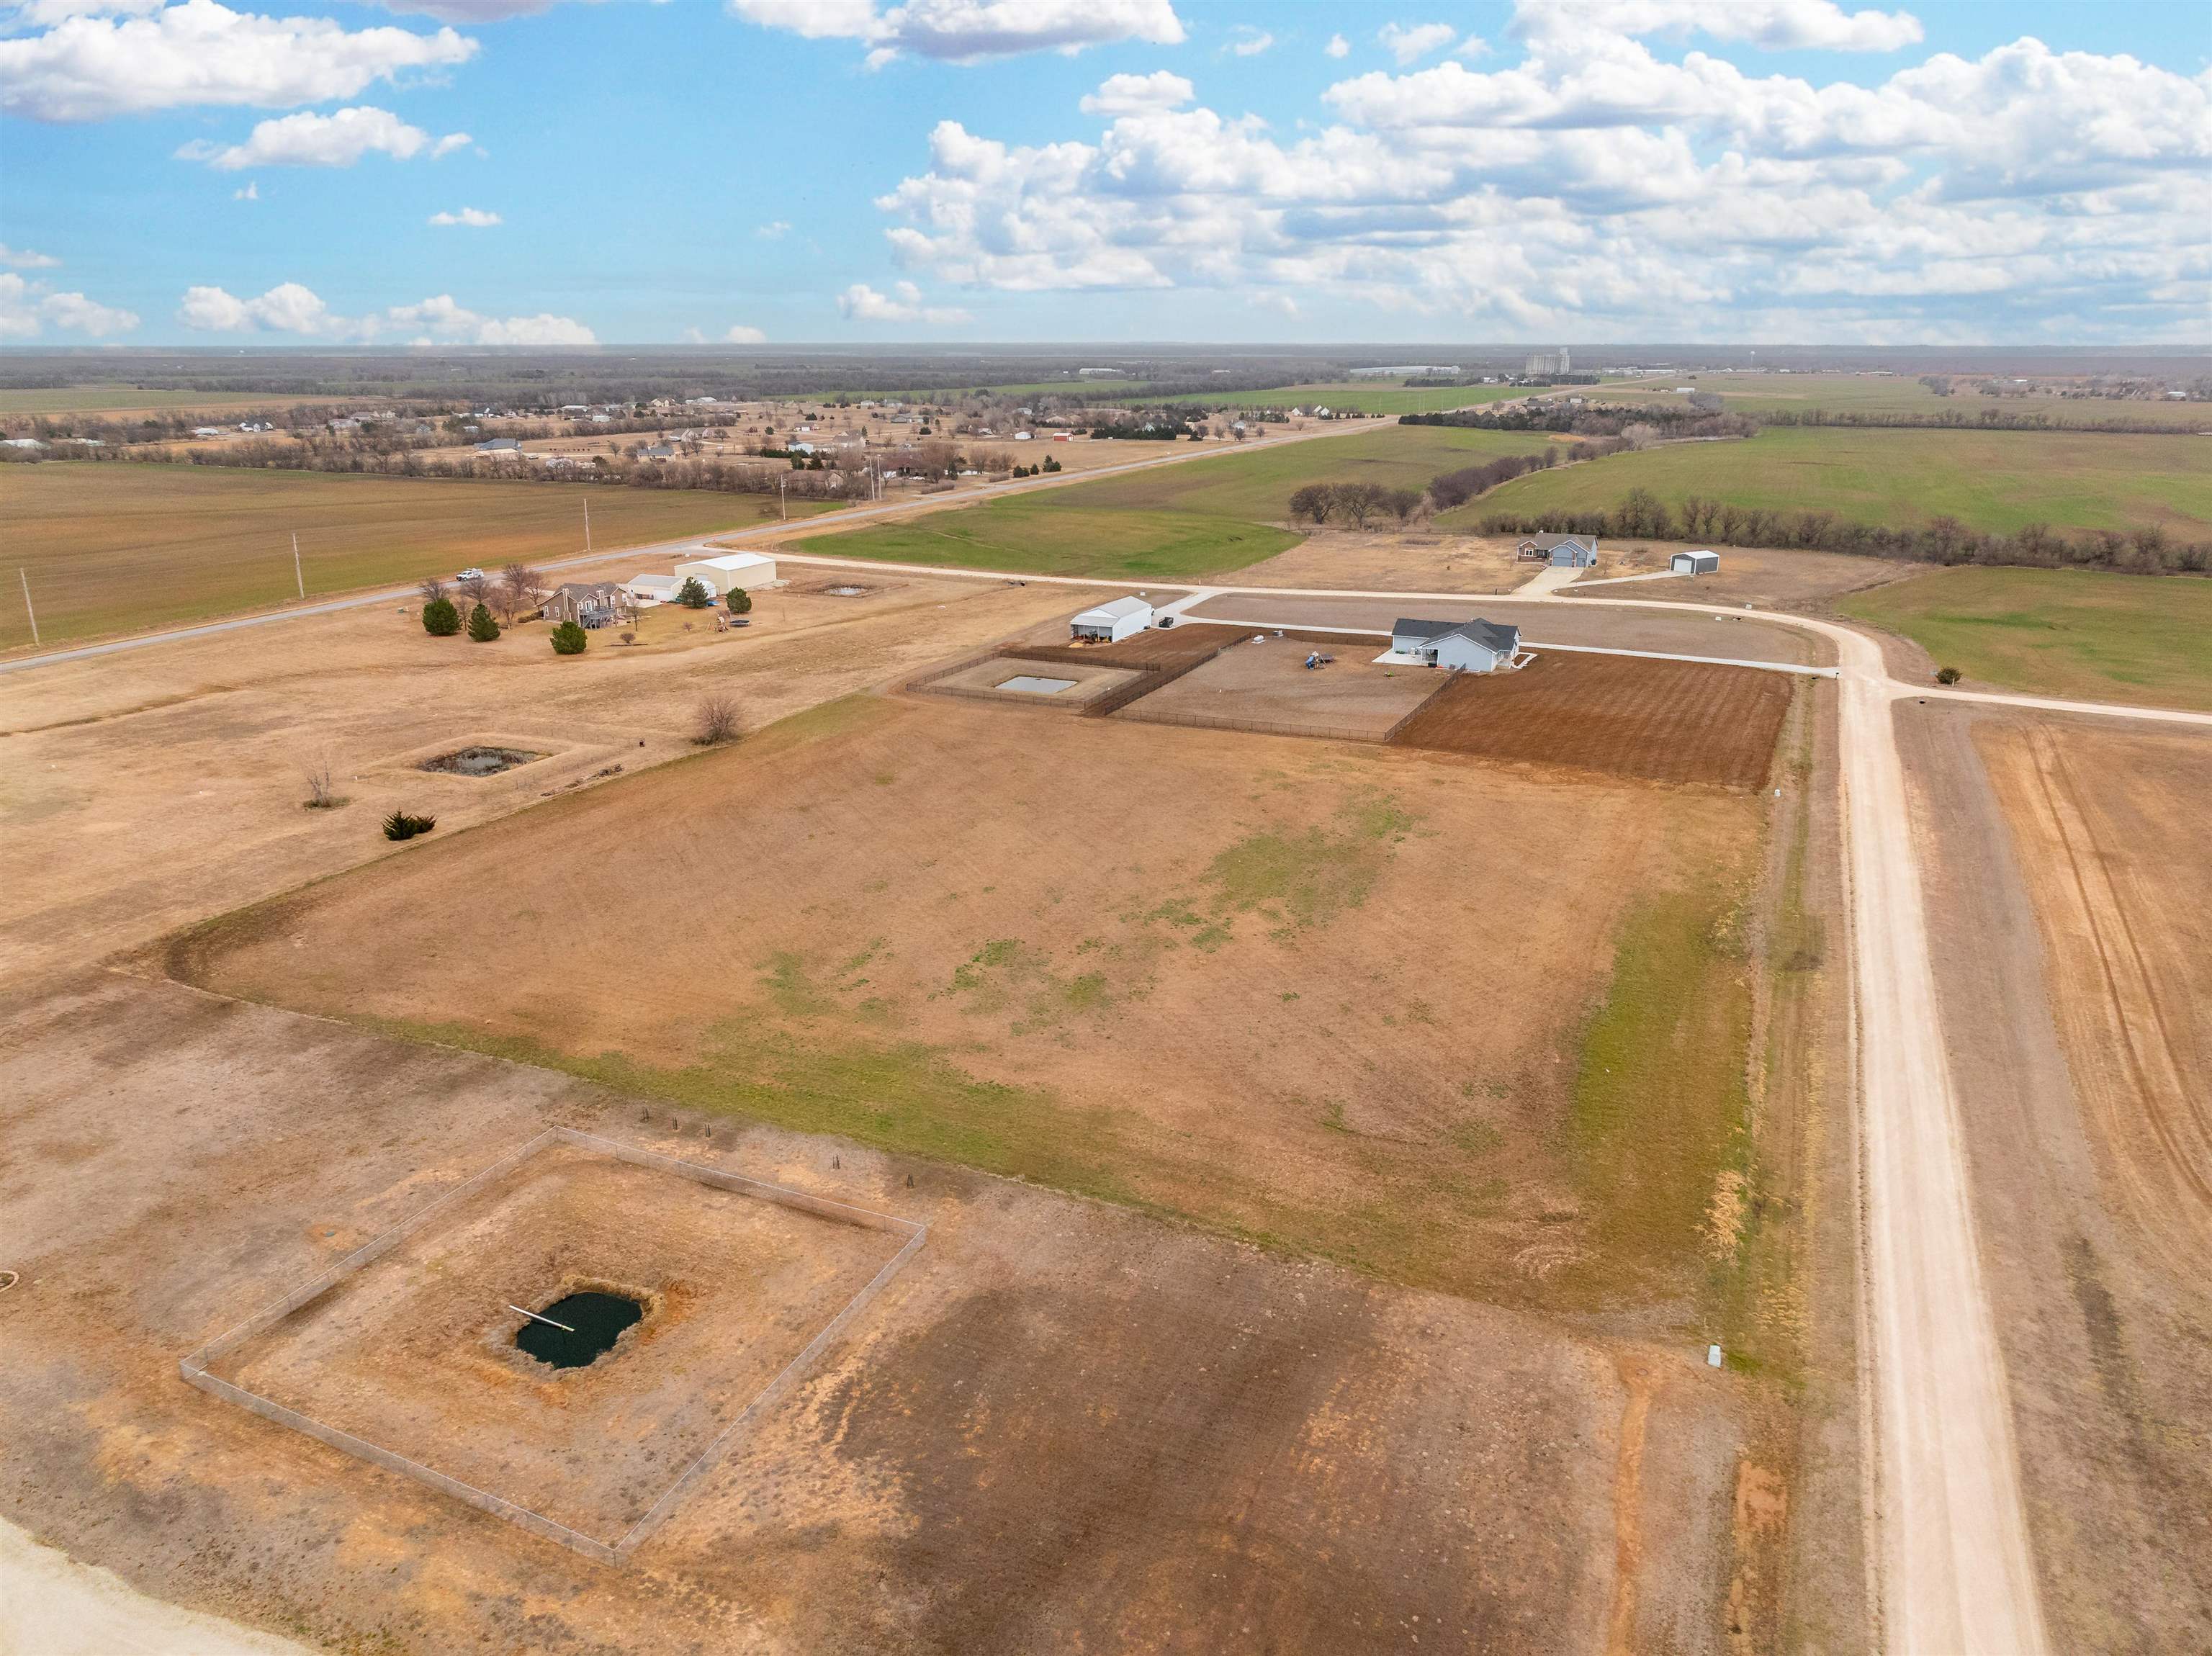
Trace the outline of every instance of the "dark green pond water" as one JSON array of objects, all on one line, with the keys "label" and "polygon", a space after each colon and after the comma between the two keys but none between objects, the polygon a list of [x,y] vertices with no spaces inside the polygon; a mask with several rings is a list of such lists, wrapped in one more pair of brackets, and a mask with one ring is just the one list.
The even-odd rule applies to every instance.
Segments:
[{"label": "dark green pond water", "polygon": [[620,1295],[588,1291],[567,1295],[540,1309],[539,1315],[574,1330],[573,1333],[537,1320],[526,1320],[514,1337],[517,1349],[551,1366],[565,1369],[588,1365],[613,1346],[623,1331],[641,1319],[644,1307],[636,1300]]}]

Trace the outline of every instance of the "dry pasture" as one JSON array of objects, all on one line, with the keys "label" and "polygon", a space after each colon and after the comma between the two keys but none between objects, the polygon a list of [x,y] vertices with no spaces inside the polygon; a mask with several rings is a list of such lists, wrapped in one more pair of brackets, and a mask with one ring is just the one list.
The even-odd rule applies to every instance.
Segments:
[{"label": "dry pasture", "polygon": [[[760,1126],[716,1135],[561,1077],[111,974],[3,1003],[13,1038],[0,1052],[7,1256],[24,1278],[0,1303],[11,1361],[0,1372],[10,1440],[0,1484],[11,1519],[159,1596],[342,1649],[1009,1654],[1045,1649],[1373,1652],[1441,1647],[1568,1655],[1623,1631],[1641,1647],[1722,1653],[1733,1571],[1771,1540],[1730,1501],[1741,1477],[1766,1477],[1746,1445],[1755,1385],[1701,1368],[1686,1349],[1603,1340],[1531,1317],[1267,1255],[1106,1207]],[[190,1388],[175,1374],[180,1354],[453,1186],[551,1120],[929,1223],[929,1241],[788,1395],[749,1427],[626,1568],[613,1569]],[[460,1316],[414,1338],[360,1386],[408,1389],[441,1426],[474,1429],[501,1410]],[[619,1416],[589,1409],[564,1439],[558,1410],[525,1400],[502,1417],[543,1422],[546,1453],[642,1465]],[[607,1385],[681,1392],[676,1349],[639,1344],[603,1359]],[[592,1261],[665,1246],[649,1226],[591,1223],[562,1235]],[[624,1193],[604,1189],[580,1212],[588,1220]]]},{"label": "dry pasture", "polygon": [[[1584,1124],[1589,1133],[1667,1131],[1686,1150],[1658,1189],[1585,1177],[1595,1140],[1563,1142],[1585,1017],[1606,996],[1619,931],[1680,941],[1704,1049],[1724,1055],[1743,1040],[1737,969],[1707,956],[1713,922],[1751,880],[1762,816],[1753,800],[1440,763],[1407,750],[1090,719],[1037,719],[933,697],[856,701],[804,732],[560,799],[491,831],[437,841],[202,930],[171,951],[172,970],[223,992],[481,1046],[772,1120],[951,1158],[1279,1238],[1411,1281],[1517,1301],[1599,1302],[1683,1283],[1701,1234],[1730,1065],[1668,1102],[1681,1121]],[[1556,846],[1588,838],[1613,849],[1568,883],[1556,878]],[[603,908],[578,895],[635,869],[655,871]],[[443,894],[477,892],[475,923],[457,931]]]},{"label": "dry pasture", "polygon": [[[715,693],[736,699],[750,731],[866,685],[917,670],[951,650],[979,648],[1066,605],[1064,597],[965,580],[919,578],[866,599],[766,593],[745,630],[683,632],[673,611],[658,641],[628,648],[601,630],[581,658],[555,657],[542,623],[514,628],[490,644],[428,637],[412,615],[384,609],[340,613],[0,676],[0,831],[9,876],[0,881],[0,980],[88,962],[181,925],[384,854],[378,819],[396,807],[435,815],[440,835],[538,804],[544,795],[690,754],[696,705]],[[408,762],[492,733],[555,756],[489,779],[431,774]],[[327,761],[342,808],[309,811],[306,770]],[[624,560],[605,572],[626,576],[636,567]]]},{"label": "dry pasture", "polygon": [[1791,676],[1763,669],[1554,652],[1512,673],[1454,676],[1399,729],[1393,741],[1401,745],[1662,782],[1702,783],[1741,789],[1760,786],[1772,765],[1776,743],[1796,686]]}]

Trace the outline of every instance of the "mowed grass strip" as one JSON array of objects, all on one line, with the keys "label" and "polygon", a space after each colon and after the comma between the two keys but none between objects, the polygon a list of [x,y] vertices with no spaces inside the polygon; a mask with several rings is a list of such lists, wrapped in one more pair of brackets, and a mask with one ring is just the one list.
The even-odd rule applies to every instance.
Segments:
[{"label": "mowed grass strip", "polygon": [[[1291,494],[1310,482],[1362,482],[1418,490],[1437,473],[1504,454],[1540,452],[1547,440],[1541,434],[1394,427],[1341,437],[1234,452],[937,513],[912,520],[807,537],[799,549],[822,555],[965,566],[1018,573],[1169,581],[1194,579],[1258,562],[1295,545],[1303,536],[1285,528]],[[1132,458],[1142,458],[1149,445],[1129,444]]]},{"label": "mowed grass strip", "polygon": [[[296,598],[291,537],[295,531],[309,597],[521,560],[545,561],[583,553],[583,489],[548,484],[371,477],[316,473],[111,463],[55,463],[0,467],[0,515],[7,524],[5,593],[0,593],[0,648],[29,646],[32,635],[15,568],[25,570],[46,646],[208,619]],[[773,498],[710,492],[592,488],[592,544],[599,549],[745,525],[775,512]]]},{"label": "mowed grass strip", "polygon": [[2212,712],[2212,580],[2190,576],[2152,577],[2089,571],[1962,567],[1936,570],[1843,599],[1844,613],[1912,639],[1940,665],[1955,667],[1972,680],[2028,693],[2082,700],[2136,702]]},{"label": "mowed grass strip", "polygon": [[1472,525],[1491,513],[1612,509],[1640,488],[1676,508],[1689,495],[1788,513],[1824,510],[1856,522],[1915,528],[1947,515],[1977,531],[2010,534],[2036,522],[2063,530],[2130,530],[2156,524],[2182,540],[2212,539],[2212,440],[2186,435],[1769,428],[1747,440],[1677,444],[1514,480],[1440,519],[1444,525]]}]

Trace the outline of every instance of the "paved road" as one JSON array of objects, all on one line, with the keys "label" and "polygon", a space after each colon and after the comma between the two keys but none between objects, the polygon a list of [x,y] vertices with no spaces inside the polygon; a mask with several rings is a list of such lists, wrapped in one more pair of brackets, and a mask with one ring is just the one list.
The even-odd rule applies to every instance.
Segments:
[{"label": "paved road", "polygon": [[[1130,462],[985,485],[980,489],[847,509],[819,520],[829,530],[858,520],[975,504],[980,500],[1071,486],[1141,470],[1371,429],[1382,421],[1364,420],[1328,423],[1311,430],[1255,440],[1231,450],[1200,447],[1181,449]],[[0,673],[22,670],[345,610],[411,601],[418,593],[412,584],[184,628],[144,634],[104,642],[0,660]],[[536,567],[551,572],[603,563],[617,557],[673,558],[699,549],[708,540],[723,543],[765,537],[788,531],[790,524],[780,523],[542,561]],[[924,566],[886,565],[871,561],[854,561],[860,567],[930,571]]]}]

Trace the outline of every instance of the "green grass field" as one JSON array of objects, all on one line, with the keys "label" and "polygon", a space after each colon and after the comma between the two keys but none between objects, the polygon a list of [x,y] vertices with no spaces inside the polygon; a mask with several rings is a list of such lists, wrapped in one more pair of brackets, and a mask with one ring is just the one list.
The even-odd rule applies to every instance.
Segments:
[{"label": "green grass field", "polygon": [[1854,520],[1902,528],[1948,514],[1975,530],[2010,533],[2038,521],[2061,529],[2132,529],[2155,523],[2185,541],[2212,537],[2212,441],[2191,435],[1768,428],[1748,440],[1673,445],[1517,479],[1440,519],[1446,525],[1474,524],[1491,513],[1611,508],[1639,487],[1674,505],[1690,494],[1778,511],[1828,510]]},{"label": "green grass field", "polygon": [[1162,399],[1164,404],[1277,408],[1325,406],[1371,415],[1449,411],[1523,394],[1516,388],[1502,385],[1451,388],[1410,388],[1386,380],[1307,383],[1261,391],[1186,393]]},{"label": "green grass field", "polygon": [[2187,431],[2212,429],[2212,408],[2202,403],[2058,397],[2049,395],[1992,397],[1963,387],[1943,397],[1911,377],[1878,374],[1717,373],[1705,375],[1656,376],[1640,382],[1605,385],[1598,393],[1609,399],[1653,397],[1673,400],[1679,386],[1719,394],[1731,410],[1752,414],[1820,409],[1862,415],[1958,416],[1972,422],[1987,408],[2010,415],[2042,415],[2055,423],[2077,424],[2121,419],[2154,423]]},{"label": "green grass field", "polygon": [[[45,645],[192,622],[295,598],[290,536],[296,531],[309,597],[414,579],[474,564],[490,569],[514,559],[544,560],[582,553],[582,496],[579,488],[547,484],[379,478],[315,473],[112,463],[53,463],[0,466],[0,516],[8,525],[0,589],[0,649],[28,646],[32,640],[15,569],[27,572]],[[593,547],[602,549],[753,524],[775,513],[774,498],[708,492],[594,488],[591,492]]]},{"label": "green grass field", "polygon": [[1349,435],[1235,452],[935,514],[914,521],[808,537],[801,549],[827,555],[871,557],[898,561],[955,563],[1017,573],[1094,575],[1170,580],[1188,579],[1243,567],[1295,545],[1300,535],[1285,528],[1290,494],[1307,482],[1358,481],[1417,490],[1439,472],[1503,454],[1532,452],[1546,441],[1542,435],[1392,426]]},{"label": "green grass field", "polygon": [[1097,508],[1066,505],[1067,490],[1008,499],[843,534],[816,535],[799,543],[800,549],[832,556],[866,557],[900,562],[945,564],[1024,573],[1184,580],[1261,561],[1297,543],[1299,535],[1265,525],[1201,513]]},{"label": "green grass field", "polygon": [[168,413],[185,410],[214,415],[286,407],[300,403],[329,403],[334,398],[290,394],[252,394],[149,389],[127,385],[106,385],[54,389],[0,390],[0,416],[56,417],[77,414],[108,419],[118,414]]},{"label": "green grass field", "polygon": [[1959,567],[1939,570],[1848,597],[1839,605],[1847,614],[1913,639],[1941,665],[1954,666],[1972,679],[2027,693],[2084,700],[2123,701],[2212,711],[2212,579],[2185,576],[2153,577],[2086,571]]}]

